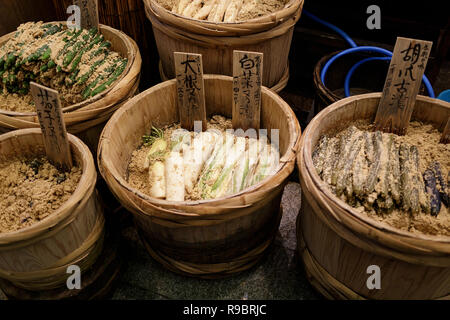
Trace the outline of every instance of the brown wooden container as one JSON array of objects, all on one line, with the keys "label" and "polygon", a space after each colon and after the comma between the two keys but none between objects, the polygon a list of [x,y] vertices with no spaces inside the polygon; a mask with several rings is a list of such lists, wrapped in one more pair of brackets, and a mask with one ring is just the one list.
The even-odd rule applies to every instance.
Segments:
[{"label": "brown wooden container", "polygon": [[[67,277],[67,267],[71,265],[78,265],[83,272],[89,269],[96,261],[103,248],[104,228],[103,208],[100,204],[95,189],[97,175],[92,155],[87,146],[74,136],[69,134],[69,140],[74,160],[84,170],[78,186],[71,198],[49,217],[31,226],[18,231],[0,234],[0,278],[7,281],[15,287],[31,291],[44,291],[59,288],[66,285]],[[23,129],[0,135],[0,161],[18,156],[33,156],[44,153],[43,140],[40,129]],[[6,284],[2,281],[2,287]]]},{"label": "brown wooden container", "polygon": [[153,25],[153,29],[161,61],[160,73],[163,80],[175,78],[173,52],[186,52],[202,54],[204,72],[211,74],[220,74],[232,76],[233,68],[233,50],[241,50],[261,52],[264,54],[263,84],[279,92],[286,86],[289,78],[288,56],[293,34],[294,26],[300,17],[304,0],[291,0],[284,9],[267,16],[238,23],[215,23],[182,17],[167,10],[154,1],[150,0],[144,0],[147,15]]},{"label": "brown wooden container", "polygon": [[[152,126],[160,126],[179,122],[175,80],[170,80],[145,91],[132,99],[116,112],[104,129],[99,145],[98,162],[101,174],[123,206],[133,214],[143,241],[152,257],[173,271],[192,276],[207,278],[224,277],[248,269],[258,262],[272,242],[279,226],[281,215],[280,205],[282,193],[288,177],[293,172],[301,131],[295,115],[288,105],[277,95],[267,88],[262,88],[262,104],[261,127],[268,129],[280,129],[280,149],[282,156],[278,172],[261,183],[239,194],[216,200],[189,202],[171,202],[152,198],[133,188],[126,181],[128,165],[132,153],[141,143],[143,135],[149,132]],[[232,118],[232,77],[205,74],[206,107],[208,116],[219,114]]]},{"label": "brown wooden container", "polygon": [[[313,105],[314,116],[331,104],[345,98],[344,86],[346,75],[355,64],[360,61],[373,55],[361,53],[355,53],[342,56],[335,61],[329,68],[326,77],[326,86],[321,80],[321,72],[327,61],[342,51],[338,51],[325,56],[319,60],[315,66],[313,74],[313,80],[315,92],[315,97]],[[375,92],[380,92],[383,88],[388,70],[389,66],[389,61],[372,61],[360,65],[353,75],[350,86],[350,95],[357,95]],[[421,94],[426,93],[424,84],[421,88]]]},{"label": "brown wooden container", "polygon": [[[321,135],[336,129],[343,129],[354,121],[362,119],[374,120],[381,93],[373,93],[348,98],[337,102],[322,111],[311,121],[302,138],[298,159],[298,164],[302,189],[302,207],[299,217],[297,233],[299,248],[311,283],[328,298],[343,299],[437,299],[450,298],[450,237],[420,235],[399,230],[382,223],[375,221],[360,213],[335,196],[317,174],[312,163],[312,153]],[[431,124],[442,131],[450,115],[450,104],[439,100],[418,96],[412,119]],[[369,275],[366,269],[372,265],[380,266],[381,272],[381,290],[369,290],[366,285]]]},{"label": "brown wooden container", "polygon": [[[139,50],[135,42],[129,37],[122,32],[105,25],[101,25],[101,31],[105,38],[112,43],[111,49],[128,58],[128,64],[120,79],[112,86],[103,92],[94,97],[74,105],[63,108],[64,119],[69,132],[78,136],[90,147],[91,151],[95,154],[97,149],[98,139],[105,123],[120,106],[131,97],[134,96],[138,88],[142,61]],[[2,133],[17,129],[34,128],[40,127],[36,112],[12,112],[4,110],[0,110],[0,132]],[[0,46],[6,42],[14,33],[10,33],[0,38]]]}]

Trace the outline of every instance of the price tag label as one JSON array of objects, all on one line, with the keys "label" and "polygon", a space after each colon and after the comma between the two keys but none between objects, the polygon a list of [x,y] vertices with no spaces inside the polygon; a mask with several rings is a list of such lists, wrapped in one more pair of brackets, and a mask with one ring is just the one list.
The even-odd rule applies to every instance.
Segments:
[{"label": "price tag label", "polygon": [[62,109],[58,92],[54,90],[35,83],[31,81],[30,86],[31,91],[36,107],[36,109],[44,139],[44,145],[48,159],[56,166],[61,169],[67,171],[72,168],[72,158],[66,129],[62,113]]},{"label": "price tag label", "polygon": [[82,29],[86,29],[99,28],[99,21],[98,4],[98,0],[74,0],[74,5],[76,5],[80,8],[81,18],[81,24],[80,24]]},{"label": "price tag label", "polygon": [[202,127],[205,131],[207,126],[206,119],[205,98],[202,60],[202,56],[198,54],[184,53],[175,52],[174,55],[175,66],[177,85],[177,95],[181,126],[188,131],[194,131],[194,121],[202,121]]},{"label": "price tag label", "polygon": [[377,130],[404,135],[409,123],[420,87],[433,42],[398,37],[397,39],[381,99],[378,108],[375,121],[375,125]]},{"label": "price tag label", "polygon": [[260,130],[261,105],[261,94],[263,63],[263,53],[240,51],[234,51],[233,62],[233,111],[232,115],[234,128],[246,130],[251,129]]}]

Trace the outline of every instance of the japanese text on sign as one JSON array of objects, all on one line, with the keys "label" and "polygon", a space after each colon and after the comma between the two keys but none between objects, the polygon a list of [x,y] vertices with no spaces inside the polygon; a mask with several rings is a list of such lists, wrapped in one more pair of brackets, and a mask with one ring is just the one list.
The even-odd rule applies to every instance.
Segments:
[{"label": "japanese text on sign", "polygon": [[412,113],[417,96],[430,52],[432,43],[431,42],[404,38],[398,38],[396,44],[386,80],[376,118],[376,125],[377,129],[400,134],[404,134]]},{"label": "japanese text on sign", "polygon": [[39,119],[40,125],[44,138],[44,143],[47,155],[52,162],[66,171],[72,167],[72,159],[68,142],[67,134],[61,108],[58,92],[35,83],[30,83],[31,87],[31,91],[36,105],[36,111]]},{"label": "japanese text on sign", "polygon": [[256,53],[239,51],[235,51],[234,54],[233,79],[233,123],[235,127],[238,127],[246,130],[250,128],[259,129],[259,124],[261,101],[262,72],[263,56],[261,53]]},{"label": "japanese text on sign", "polygon": [[192,130],[195,121],[203,121],[206,128],[206,115],[204,97],[204,93],[203,74],[201,56],[196,54],[175,53],[174,56],[175,60],[177,84],[177,94],[178,104],[180,111],[180,120],[184,129]]}]

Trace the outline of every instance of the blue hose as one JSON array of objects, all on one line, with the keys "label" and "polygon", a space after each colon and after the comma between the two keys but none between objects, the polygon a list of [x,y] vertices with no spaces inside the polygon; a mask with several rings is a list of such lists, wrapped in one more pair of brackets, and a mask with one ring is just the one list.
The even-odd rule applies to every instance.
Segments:
[{"label": "blue hose", "polygon": [[370,57],[365,59],[364,59],[355,64],[349,71],[345,79],[345,86],[344,84],[345,93],[346,97],[349,97],[351,95],[350,92],[350,84],[351,78],[356,69],[361,65],[367,62],[378,60],[391,60],[391,58],[389,57]]},{"label": "blue hose", "polygon": [[[306,10],[303,10],[303,13],[310,18],[315,21],[322,24],[336,32],[340,35],[349,43],[352,48],[342,51],[328,60],[321,71],[321,82],[325,85],[326,74],[329,68],[334,61],[340,57],[351,53],[363,51],[368,52],[380,53],[388,57],[375,57],[375,59],[366,58],[362,60],[356,64],[352,67],[347,75],[345,80],[344,89],[346,97],[350,97],[350,91],[349,86],[351,78],[355,70],[361,65],[366,62],[376,60],[389,60],[392,56],[392,52],[382,48],[370,46],[362,46],[358,47],[355,42],[351,39],[349,35],[339,28],[317,17]],[[435,98],[435,94],[430,82],[424,74],[423,81],[426,88],[430,97]]]},{"label": "blue hose", "polygon": [[331,29],[337,33],[349,43],[351,47],[357,47],[357,45],[351,38],[348,34],[339,28],[334,25],[323,20],[314,15],[308,11],[303,9],[303,14],[304,14],[313,20]]}]

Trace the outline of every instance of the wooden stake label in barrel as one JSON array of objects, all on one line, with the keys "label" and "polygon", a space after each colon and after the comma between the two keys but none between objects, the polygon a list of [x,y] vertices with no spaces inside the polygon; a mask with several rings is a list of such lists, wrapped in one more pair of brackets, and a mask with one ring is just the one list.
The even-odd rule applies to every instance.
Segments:
[{"label": "wooden stake label in barrel", "polygon": [[207,126],[206,117],[205,98],[203,74],[202,57],[200,54],[183,53],[176,52],[174,54],[175,67],[177,84],[177,92],[178,106],[180,117],[181,127],[192,132],[194,129],[194,121],[202,121],[202,130],[205,131]]},{"label": "wooden stake label in barrel", "polygon": [[419,91],[423,76],[431,50],[432,42],[405,38],[398,37],[396,43],[382,95],[378,108],[375,121],[376,130],[384,131],[402,135],[405,134],[413,111],[417,95]]},{"label": "wooden stake label in barrel", "polygon": [[263,53],[240,51],[234,51],[233,62],[233,105],[232,114],[233,128],[246,130],[251,129],[260,130],[261,105],[261,90],[262,82],[263,60]]},{"label": "wooden stake label in barrel", "polygon": [[31,81],[30,85],[31,93],[35,103],[40,125],[43,135],[45,148],[48,159],[57,167],[65,171],[72,169],[72,157],[66,129],[63,117],[59,95],[57,91],[43,86]]},{"label": "wooden stake label in barrel", "polygon": [[73,0],[73,4],[79,6],[81,13],[81,21],[80,25],[82,29],[86,29],[97,28],[98,30],[99,24],[98,1],[99,0]]}]

